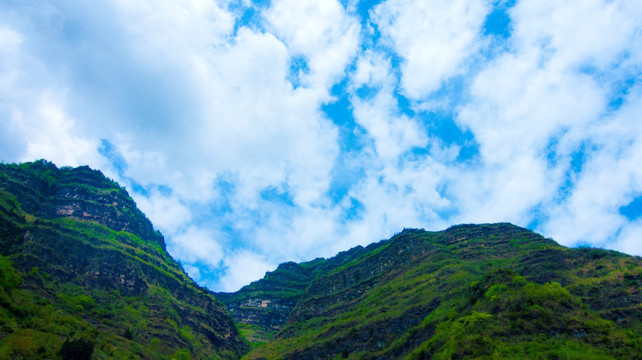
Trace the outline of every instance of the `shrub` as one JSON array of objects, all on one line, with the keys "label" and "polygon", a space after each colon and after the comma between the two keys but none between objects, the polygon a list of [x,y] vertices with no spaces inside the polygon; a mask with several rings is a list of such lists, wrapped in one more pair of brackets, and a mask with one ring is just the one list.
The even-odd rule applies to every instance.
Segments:
[{"label": "shrub", "polygon": [[90,360],[94,350],[94,342],[81,338],[72,340],[67,339],[60,350],[60,354],[62,358],[72,360]]}]

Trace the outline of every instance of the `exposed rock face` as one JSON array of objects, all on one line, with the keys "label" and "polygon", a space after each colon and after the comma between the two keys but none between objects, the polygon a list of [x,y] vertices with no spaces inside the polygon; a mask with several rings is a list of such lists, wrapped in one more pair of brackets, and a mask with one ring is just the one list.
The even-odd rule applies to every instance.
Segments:
[{"label": "exposed rock face", "polygon": [[[162,235],[153,229],[152,224],[138,208],[125,189],[107,178],[99,171],[93,170],[86,166],[71,168],[57,169],[54,164],[43,161],[39,161],[30,164],[28,172],[19,167],[4,166],[2,170],[4,174],[2,186],[6,191],[19,197],[21,207],[27,213],[43,219],[66,218],[96,222],[116,231],[123,231],[131,233],[146,241],[158,244],[164,249],[165,245]],[[40,176],[33,176],[36,172]]]},{"label": "exposed rock face", "polygon": [[[642,258],[596,249],[569,249],[521,227],[503,223],[455,226],[441,232],[407,229],[389,240],[343,252],[334,257],[302,263],[286,263],[235,293],[217,293],[247,338],[258,346],[243,358],[252,359],[530,358],[534,354],[542,358],[642,358]],[[123,189],[90,168],[60,169],[43,161],[19,165],[0,165],[0,279],[0,315],[0,358],[12,356],[54,358],[66,347],[95,343],[95,358],[238,358],[248,350],[223,305],[209,292],[193,283],[165,251],[164,241]],[[45,344],[31,349],[24,344]]]},{"label": "exposed rock face", "polygon": [[319,258],[315,260],[299,264],[292,262],[280,264],[275,271],[266,273],[264,278],[244,287],[235,293],[217,293],[216,297],[225,303],[235,322],[246,325],[246,336],[249,341],[259,343],[268,342],[284,326],[290,317],[295,306],[299,301],[312,281],[321,274],[329,272],[357,258],[365,252],[376,248],[380,244],[374,244],[366,248],[359,246],[341,253],[330,259]]},{"label": "exposed rock face", "polygon": [[305,288],[312,278],[311,270],[294,263],[286,263],[281,265],[273,272],[269,272],[261,282],[256,282],[243,288],[240,292],[235,294],[225,293],[219,293],[215,296],[225,303],[235,322],[249,325],[253,328],[247,335],[249,341],[264,342],[270,339],[272,335],[283,327],[292,309],[296,304],[302,292],[301,287]]},{"label": "exposed rock face", "polygon": [[[598,353],[618,358],[641,357],[639,339],[632,335],[642,330],[642,259],[613,252],[593,249],[567,249],[524,228],[503,224],[461,225],[439,232],[408,229],[391,239],[363,248],[355,248],[335,258],[299,264],[284,264],[264,278],[233,294],[228,294],[224,300],[237,322],[256,326],[270,335],[260,341],[270,341],[249,354],[248,359],[359,358],[370,359],[409,358],[528,357],[528,349],[538,348],[544,356],[557,356],[565,351],[589,354]],[[268,312],[270,304],[282,304],[286,298],[286,305],[273,312]]]},{"label": "exposed rock face", "polygon": [[[210,292],[194,283],[167,253],[162,235],[156,231],[125,190],[98,172],[85,167],[57,169],[52,163],[41,161],[33,163],[16,165],[0,165],[0,254],[12,260],[15,267],[25,278],[22,288],[34,291],[55,306],[62,299],[83,290],[93,298],[97,311],[84,313],[83,318],[104,331],[126,337],[109,340],[109,336],[97,337],[105,341],[97,351],[107,352],[122,340],[146,346],[155,338],[160,339],[160,346],[168,356],[183,348],[197,358],[219,357],[234,359],[246,351],[247,345],[240,337],[232,320],[225,308]],[[123,319],[114,304],[122,304],[123,308],[143,309],[136,312],[136,327],[125,315]],[[29,276],[33,269],[47,277]],[[67,295],[59,289],[69,288],[72,294]],[[111,313],[100,308],[113,309]]]}]

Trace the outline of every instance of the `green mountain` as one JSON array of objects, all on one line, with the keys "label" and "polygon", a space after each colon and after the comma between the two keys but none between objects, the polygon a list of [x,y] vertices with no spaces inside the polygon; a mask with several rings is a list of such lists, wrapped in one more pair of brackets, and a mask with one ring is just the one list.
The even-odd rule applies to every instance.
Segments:
[{"label": "green mountain", "polygon": [[612,251],[584,248],[570,249],[523,228],[509,224],[459,225],[437,233],[409,228],[390,239],[363,247],[356,247],[331,258],[300,263],[288,262],[235,293],[212,293],[194,283],[166,252],[164,239],[138,209],[125,190],[98,172],[85,167],[60,169],[45,160],[17,165],[0,164],[0,359],[452,359],[642,359],[642,259]]},{"label": "green mountain", "polygon": [[207,290],[198,286],[166,252],[164,239],[152,226],[123,188],[88,167],[59,168],[45,160],[17,165],[0,164],[0,359],[162,359],[236,359],[247,351],[247,344],[239,334],[225,307]]},{"label": "green mountain", "polygon": [[245,359],[464,359],[642,359],[642,259],[615,252],[589,248],[569,249],[530,231],[510,224],[459,225],[441,232],[407,229],[390,239],[363,248],[357,247],[330,259],[319,259],[301,264],[287,263],[235,293],[216,295],[225,303],[242,330],[256,347]]}]

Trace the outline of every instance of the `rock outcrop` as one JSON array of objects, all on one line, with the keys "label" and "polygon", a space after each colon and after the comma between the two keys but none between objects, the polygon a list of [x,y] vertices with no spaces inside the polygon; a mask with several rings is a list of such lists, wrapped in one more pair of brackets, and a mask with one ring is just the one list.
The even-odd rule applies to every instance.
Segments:
[{"label": "rock outcrop", "polygon": [[[210,292],[194,283],[166,251],[163,236],[156,231],[125,190],[99,172],[85,167],[60,169],[46,161],[17,165],[0,165],[0,255],[10,260],[22,279],[21,296],[34,297],[44,308],[48,306],[69,315],[75,325],[66,329],[43,326],[37,331],[58,339],[49,351],[55,352],[65,338],[82,335],[95,346],[94,354],[100,357],[126,357],[135,356],[159,358],[187,355],[197,358],[238,358],[248,349],[227,310]],[[22,327],[32,327],[26,319],[18,316],[5,324],[0,336],[0,342],[25,341]],[[38,305],[16,303],[7,307],[29,306],[29,311],[42,312]],[[51,317],[45,312],[44,319]]]},{"label": "rock outcrop", "polygon": [[365,248],[359,247],[342,254],[341,259],[318,260],[308,263],[283,265],[263,279],[224,299],[236,321],[265,328],[270,326],[261,310],[265,304],[280,303],[279,291],[258,291],[277,279],[282,290],[290,282],[298,291],[278,313],[278,322],[270,338],[248,355],[248,359],[379,359],[402,358],[419,359],[442,358],[529,358],[535,352],[544,357],[562,357],[600,354],[604,358],[639,358],[642,354],[642,343],[638,335],[642,329],[642,259],[610,251],[595,249],[569,249],[530,231],[510,224],[459,225],[440,232],[407,229],[390,239]]}]

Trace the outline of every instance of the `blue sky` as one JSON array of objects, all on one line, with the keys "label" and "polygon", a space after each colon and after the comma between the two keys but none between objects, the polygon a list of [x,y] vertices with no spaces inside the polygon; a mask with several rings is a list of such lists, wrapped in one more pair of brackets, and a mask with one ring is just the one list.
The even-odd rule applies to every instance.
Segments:
[{"label": "blue sky", "polygon": [[454,224],[508,221],[534,230],[567,246],[597,246],[642,256],[642,3],[622,0],[540,1],[440,0],[426,1],[288,0],[256,1],[108,0],[102,2],[13,0],[0,2],[0,161],[15,162],[46,158],[60,166],[88,164],[123,184],[166,239],[169,251],[198,282],[214,290],[232,291],[258,278],[281,262],[308,260],[387,238],[408,226],[438,231]]}]

